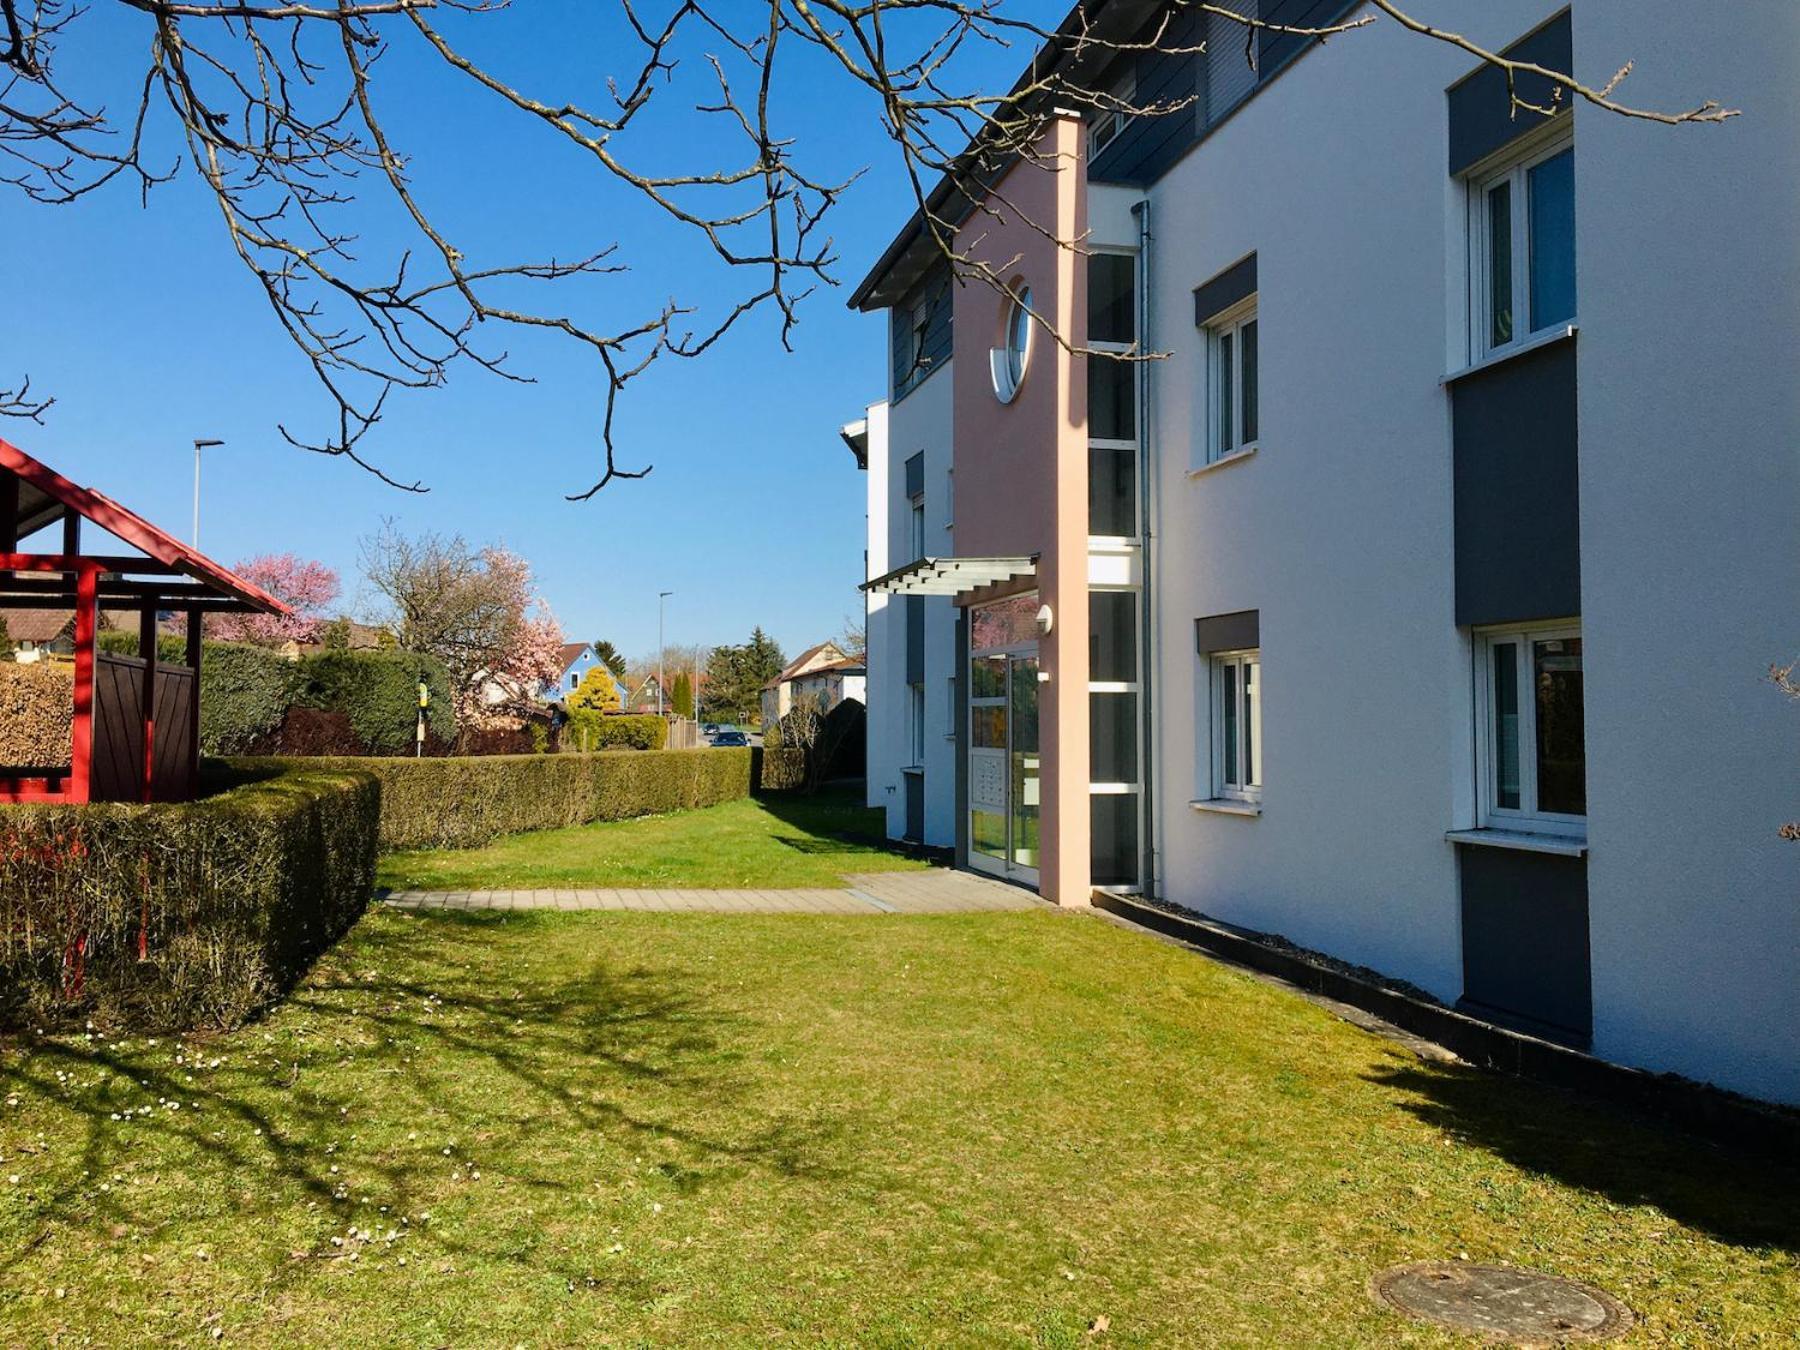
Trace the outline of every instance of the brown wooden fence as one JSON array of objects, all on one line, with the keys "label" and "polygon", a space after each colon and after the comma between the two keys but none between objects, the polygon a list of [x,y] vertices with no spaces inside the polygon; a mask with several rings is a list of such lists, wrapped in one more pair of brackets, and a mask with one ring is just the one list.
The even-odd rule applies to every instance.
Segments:
[{"label": "brown wooden fence", "polygon": [[[142,659],[97,652],[95,660],[94,718],[91,799],[95,801],[144,801],[145,723],[142,713],[146,668]],[[149,723],[152,751],[150,767],[159,801],[191,800],[196,787],[192,754],[191,685],[194,675],[188,667],[159,664],[154,675],[154,715]]]}]

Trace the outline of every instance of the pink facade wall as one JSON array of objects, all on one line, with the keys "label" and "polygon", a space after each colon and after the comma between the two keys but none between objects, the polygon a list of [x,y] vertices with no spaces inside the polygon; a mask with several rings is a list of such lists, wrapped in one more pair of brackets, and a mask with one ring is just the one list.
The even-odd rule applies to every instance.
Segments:
[{"label": "pink facade wall", "polygon": [[[1042,763],[1040,894],[1058,904],[1083,906],[1090,898],[1087,543],[1088,527],[1087,396],[1084,361],[1041,329],[1034,332],[1026,373],[1014,401],[1004,405],[994,395],[988,354],[1000,344],[1009,301],[992,286],[968,279],[955,294],[953,379],[955,490],[954,552],[960,556],[1038,554],[1039,599],[1052,608],[1053,630],[1040,640],[1040,747]],[[1079,119],[1064,116],[1044,134],[1039,161],[1015,165],[986,204],[957,232],[956,249],[991,266],[1007,283],[1030,286],[1033,309],[1078,348],[1086,341],[1086,267],[1077,247],[1086,230],[1085,141]]]}]

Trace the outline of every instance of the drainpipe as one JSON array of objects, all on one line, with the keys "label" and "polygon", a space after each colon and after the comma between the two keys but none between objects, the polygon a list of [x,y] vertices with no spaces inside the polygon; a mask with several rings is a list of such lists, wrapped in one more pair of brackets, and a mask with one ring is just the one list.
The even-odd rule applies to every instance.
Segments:
[{"label": "drainpipe", "polygon": [[[1141,891],[1148,897],[1158,897],[1156,830],[1156,785],[1161,765],[1155,730],[1154,691],[1160,656],[1160,632],[1154,621],[1152,552],[1155,535],[1150,518],[1153,503],[1160,513],[1160,493],[1152,489],[1154,469],[1159,459],[1150,449],[1155,443],[1152,396],[1155,361],[1138,361],[1139,438],[1137,475],[1140,575],[1140,683],[1143,771],[1140,776],[1142,832],[1141,864],[1146,870]],[[1140,353],[1152,350],[1152,236],[1150,228],[1150,203],[1147,196],[1131,207],[1138,226],[1138,328]]]}]

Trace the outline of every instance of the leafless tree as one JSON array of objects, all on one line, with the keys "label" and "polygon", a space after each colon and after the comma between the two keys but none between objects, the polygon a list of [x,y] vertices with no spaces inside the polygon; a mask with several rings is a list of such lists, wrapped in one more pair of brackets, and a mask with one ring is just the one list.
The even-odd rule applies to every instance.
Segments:
[{"label": "leafless tree", "polygon": [[[1670,123],[1714,123],[1734,114],[1711,100],[1675,112],[1630,106],[1617,98],[1628,62],[1602,87],[1503,56],[1379,0],[1344,22],[1314,29],[1261,21],[1247,4],[1169,0],[1148,30],[1114,31],[1102,6],[1083,3],[1057,26],[1036,21],[1021,0],[593,0],[623,35],[617,48],[596,54],[609,77],[595,102],[515,85],[478,54],[489,31],[507,20],[503,0],[0,0],[0,181],[34,203],[68,206],[121,179],[144,193],[182,173],[199,178],[216,203],[225,244],[255,279],[275,321],[323,390],[332,413],[322,434],[279,430],[295,446],[350,459],[393,482],[362,447],[394,392],[436,388],[465,366],[520,380],[497,336],[511,329],[549,333],[585,349],[597,367],[601,463],[581,498],[651,467],[622,464],[613,435],[620,391],[663,357],[698,357],[752,313],[772,311],[785,344],[809,292],[836,281],[834,248],[823,227],[850,181],[811,169],[770,113],[779,87],[797,86],[854,112],[856,95],[891,140],[928,232],[963,280],[1001,286],[997,268],[957,247],[940,180],[990,213],[1013,211],[993,182],[1002,166],[1033,157],[1056,109],[1155,117],[1180,111],[1191,99],[1139,99],[1107,91],[1098,77],[1125,52],[1201,50],[1182,15],[1219,15],[1243,31],[1245,60],[1255,63],[1259,32],[1328,38],[1383,20],[1503,70],[1521,110],[1585,102],[1618,114]],[[389,135],[382,59],[399,44],[544,136],[565,142],[621,203],[647,204],[744,282],[704,314],[677,297],[653,312],[601,319],[574,316],[540,289],[626,270],[615,245],[561,259],[472,259],[408,174],[415,156],[453,145],[402,145]],[[58,61],[126,24],[142,28],[142,66],[106,102],[69,92]],[[670,102],[728,130],[741,148],[732,162],[665,162],[640,127]],[[1031,55],[1026,73],[1008,89],[970,89],[964,76],[970,52],[997,45]],[[355,242],[371,221],[396,213],[410,239],[394,256],[360,257]],[[39,419],[52,405],[23,378],[0,394],[0,413]]]},{"label": "leafless tree", "polygon": [[489,704],[487,686],[491,681],[502,695],[502,711],[513,711],[512,702],[528,704],[539,685],[560,675],[561,635],[552,618],[535,613],[529,567],[518,557],[496,548],[474,549],[461,537],[429,533],[411,539],[389,523],[379,534],[361,541],[362,567],[367,582],[382,599],[382,619],[404,650],[435,656],[450,674],[459,717],[478,721]]}]

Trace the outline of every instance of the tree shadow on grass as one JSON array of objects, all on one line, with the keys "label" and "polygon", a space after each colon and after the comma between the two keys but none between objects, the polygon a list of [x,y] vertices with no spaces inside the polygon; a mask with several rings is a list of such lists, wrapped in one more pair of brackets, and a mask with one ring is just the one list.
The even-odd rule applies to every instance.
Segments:
[{"label": "tree shadow on grass", "polygon": [[1800,1251],[1800,1166],[1730,1149],[1578,1093],[1465,1066],[1443,1066],[1410,1062],[1387,1064],[1366,1076],[1399,1094],[1395,1104],[1462,1143],[1485,1150],[1522,1169],[1600,1195],[1621,1206],[1653,1206],[1679,1222],[1733,1245]]},{"label": "tree shadow on grass", "polygon": [[[146,1206],[125,1187],[101,1192],[96,1184],[109,1173],[147,1165],[208,1172],[239,1195],[237,1225],[291,1218],[296,1208],[317,1211],[308,1250],[288,1252],[273,1274],[278,1284],[313,1260],[339,1259],[328,1240],[347,1225],[384,1226],[445,1200],[447,1176],[466,1185],[481,1166],[514,1197],[493,1200],[524,1213],[529,1197],[627,1185],[633,1153],[688,1195],[755,1171],[777,1178],[835,1179],[839,1123],[755,1099],[756,1069],[742,1048],[757,1039],[750,1019],[720,1003],[699,981],[670,966],[610,962],[603,953],[582,956],[580,969],[512,974],[493,955],[495,925],[541,922],[540,916],[448,913],[364,926],[327,955],[270,1019],[222,1037],[131,1038],[126,1049],[73,1037],[20,1040],[0,1060],[0,1091],[47,1100],[61,1117],[62,1181],[28,1196],[33,1212],[20,1241],[0,1248],[1,1277],[58,1230],[97,1243],[141,1223]],[[591,1284],[590,1265],[532,1250],[506,1250],[435,1227],[406,1235],[428,1255],[520,1264]],[[228,1064],[188,1082],[193,1065],[172,1062],[181,1046]],[[215,1223],[206,1223],[208,1242],[230,1241]]]}]

